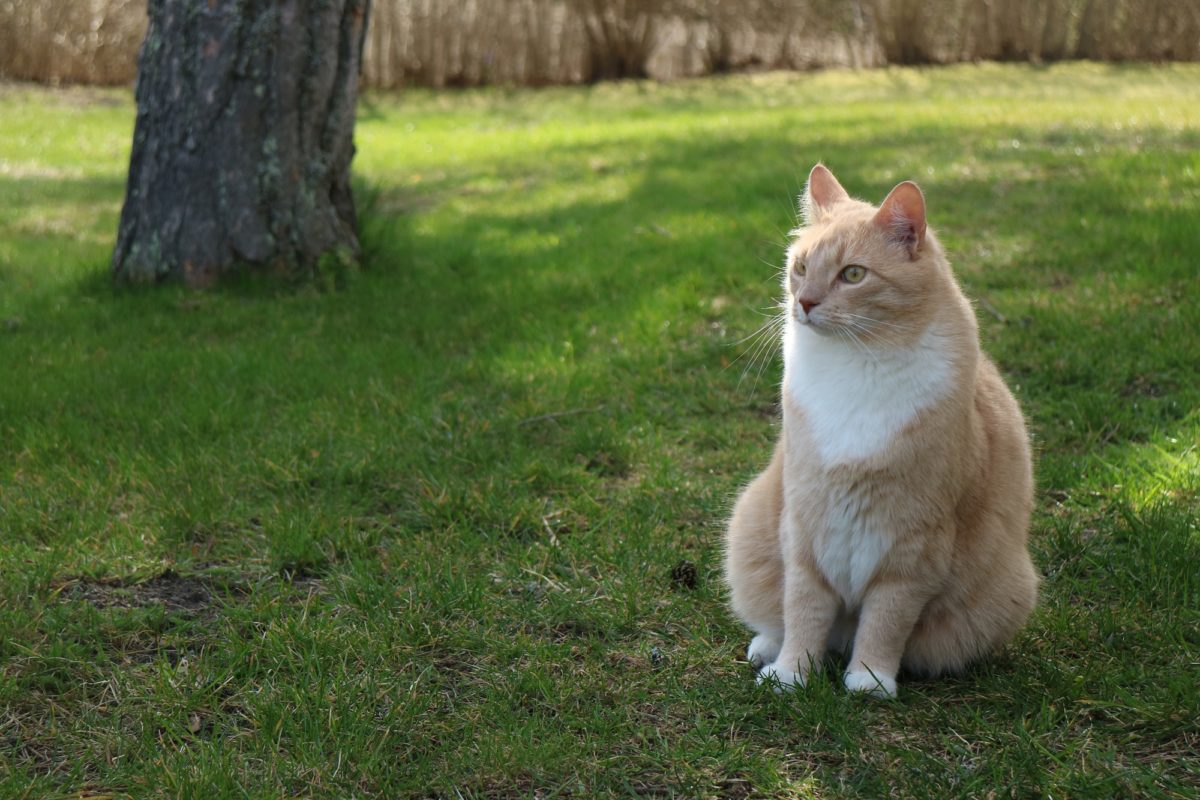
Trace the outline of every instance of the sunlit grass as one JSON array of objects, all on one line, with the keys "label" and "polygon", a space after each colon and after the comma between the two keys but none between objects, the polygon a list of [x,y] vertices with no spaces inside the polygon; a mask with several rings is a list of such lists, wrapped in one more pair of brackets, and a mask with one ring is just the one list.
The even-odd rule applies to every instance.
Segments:
[{"label": "sunlit grass", "polygon": [[[356,166],[366,263],[348,279],[287,288],[250,280],[210,293],[113,290],[106,280],[135,113],[128,93],[0,87],[0,514],[0,795],[259,796],[750,796],[1192,796],[1200,784],[1194,663],[1200,658],[1200,532],[1200,284],[1195,273],[1200,187],[1200,68],[1081,65],[747,75],[677,83],[367,96],[360,107]],[[758,690],[741,658],[747,635],[726,612],[719,577],[721,527],[732,496],[765,460],[774,434],[779,364],[751,337],[776,299],[778,264],[806,170],[822,159],[854,194],[878,201],[897,180],[915,178],[980,319],[983,340],[1025,405],[1039,457],[1033,551],[1045,576],[1040,612],[1003,655],[953,680],[904,683],[897,704],[846,697],[833,670],[803,693],[779,698]],[[671,576],[683,561],[696,566],[695,586]]]},{"label": "sunlit grass", "polygon": [[1161,504],[1177,504],[1194,507],[1200,504],[1200,445],[1195,434],[1199,427],[1194,420],[1181,426],[1183,433],[1179,435],[1160,435],[1148,444],[1126,448],[1117,448],[1102,461],[1107,468],[1101,482],[1123,494],[1134,508],[1141,510]]}]

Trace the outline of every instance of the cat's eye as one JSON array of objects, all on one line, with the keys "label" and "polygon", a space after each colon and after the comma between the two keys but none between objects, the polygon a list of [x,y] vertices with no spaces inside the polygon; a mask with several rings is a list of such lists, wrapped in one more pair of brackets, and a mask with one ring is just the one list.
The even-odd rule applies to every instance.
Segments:
[{"label": "cat's eye", "polygon": [[806,266],[802,261],[797,260],[794,264],[794,269],[797,275],[803,277],[806,273]]},{"label": "cat's eye", "polygon": [[843,269],[840,275],[841,280],[847,283],[854,284],[861,282],[866,274],[866,269],[859,265],[849,265]]}]

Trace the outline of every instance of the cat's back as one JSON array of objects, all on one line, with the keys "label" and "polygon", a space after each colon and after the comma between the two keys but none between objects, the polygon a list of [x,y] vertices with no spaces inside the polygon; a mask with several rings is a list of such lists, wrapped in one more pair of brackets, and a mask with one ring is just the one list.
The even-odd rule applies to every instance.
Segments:
[{"label": "cat's back", "polygon": [[1007,527],[1024,538],[1033,503],[1033,461],[1027,425],[1018,403],[992,359],[981,352],[977,373],[972,412],[976,437],[979,442],[977,466],[970,479],[959,509],[960,523],[983,512],[1009,519]]}]

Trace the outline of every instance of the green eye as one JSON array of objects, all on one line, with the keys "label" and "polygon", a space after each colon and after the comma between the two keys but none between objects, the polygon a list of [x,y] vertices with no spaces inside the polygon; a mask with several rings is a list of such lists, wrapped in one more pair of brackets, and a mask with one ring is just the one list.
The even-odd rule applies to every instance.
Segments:
[{"label": "green eye", "polygon": [[840,277],[845,283],[855,284],[862,281],[866,274],[866,269],[858,265],[850,265],[842,270]]},{"label": "green eye", "polygon": [[806,272],[806,265],[802,262],[796,261],[794,265],[794,269],[799,276],[805,276]]}]

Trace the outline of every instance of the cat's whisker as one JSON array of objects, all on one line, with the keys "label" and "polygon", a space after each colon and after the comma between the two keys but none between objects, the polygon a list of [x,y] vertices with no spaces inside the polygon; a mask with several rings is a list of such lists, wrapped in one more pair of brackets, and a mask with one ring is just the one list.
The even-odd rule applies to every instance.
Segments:
[{"label": "cat's whisker", "polygon": [[876,331],[867,327],[862,324],[850,319],[842,319],[841,324],[846,328],[864,336],[868,338],[879,338]]},{"label": "cat's whisker", "polygon": [[764,364],[769,361],[773,350],[774,336],[765,336],[757,341],[747,360],[739,377],[739,384],[744,381],[747,375],[752,372],[757,373],[761,372]]},{"label": "cat's whisker", "polygon": [[866,343],[860,340],[851,326],[844,328],[840,328],[839,331],[845,332],[853,343],[874,362],[877,368],[881,366],[880,362],[873,351],[868,347]]},{"label": "cat's whisker", "polygon": [[749,373],[753,371],[759,374],[765,369],[766,364],[770,362],[774,350],[773,345],[778,339],[778,329],[773,329],[769,331],[765,331],[728,367],[732,367],[739,361],[744,361],[743,367],[737,383],[739,389]]},{"label": "cat's whisker", "polygon": [[764,349],[757,368],[754,381],[751,387],[750,394],[752,395],[756,392],[758,384],[767,368],[772,362],[778,350],[774,347],[769,347]]},{"label": "cat's whisker", "polygon": [[862,342],[848,329],[838,329],[839,335],[853,346],[857,350],[870,358],[875,363],[877,367],[881,365],[867,346]]},{"label": "cat's whisker", "polygon": [[839,328],[835,330],[839,337],[853,346],[857,350],[861,350],[861,345],[853,337],[848,330]]},{"label": "cat's whisker", "polygon": [[[723,343],[725,347],[738,347],[746,343],[757,339],[772,322],[768,321],[751,333],[744,337],[735,341]],[[745,355],[745,351],[741,351],[736,357],[732,364]]]},{"label": "cat's whisker", "polygon": [[781,265],[775,261],[770,261],[757,255],[756,259],[763,264],[772,268],[776,271],[776,275],[771,279],[778,280],[784,272],[786,267]]},{"label": "cat's whisker", "polygon": [[777,315],[767,322],[760,330],[760,334],[753,346],[754,356],[751,360],[752,363],[758,356],[760,351],[764,349],[769,349],[774,343],[778,341],[785,321],[782,315]]},{"label": "cat's whisker", "polygon": [[887,334],[888,332],[870,328],[861,323],[851,319],[842,319],[840,322],[848,328],[853,330],[864,338],[884,344],[890,344],[894,342]]},{"label": "cat's whisker", "polygon": [[738,384],[739,388],[749,372],[755,371],[755,381],[751,388],[751,394],[755,391],[762,374],[772,359],[786,319],[783,315],[778,315],[757,331],[757,339],[742,355],[749,353],[749,357],[739,378]]},{"label": "cat's whisker", "polygon": [[888,327],[903,331],[912,331],[914,327],[881,320],[871,317],[842,310],[841,314],[846,317],[867,322],[874,324]]},{"label": "cat's whisker", "polygon": [[791,240],[787,235],[787,233],[776,226],[776,232],[780,238],[776,240],[770,239],[762,239],[763,244],[767,244],[774,248],[785,250],[790,246]]},{"label": "cat's whisker", "polygon": [[732,342],[726,343],[726,346],[738,346],[758,336],[773,326],[780,322],[780,314],[774,314],[768,315],[763,312],[761,315],[768,318],[760,327],[750,334],[738,340]]},{"label": "cat's whisker", "polygon": [[764,307],[761,309],[755,309],[755,312],[761,316],[774,318],[787,309],[786,303],[780,303],[775,305]]},{"label": "cat's whisker", "polygon": [[804,192],[805,181],[797,176],[796,185],[794,191],[789,194],[787,205],[791,212],[793,219],[800,220],[802,212],[802,196]]}]

